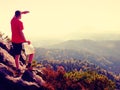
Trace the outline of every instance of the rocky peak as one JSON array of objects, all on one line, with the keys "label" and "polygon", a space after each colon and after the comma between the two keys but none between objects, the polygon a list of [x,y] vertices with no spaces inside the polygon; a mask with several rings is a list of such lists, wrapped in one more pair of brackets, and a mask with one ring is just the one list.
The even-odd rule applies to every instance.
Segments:
[{"label": "rocky peak", "polygon": [[24,70],[23,74],[19,77],[17,77],[15,76],[16,70],[15,60],[13,56],[10,53],[9,43],[4,43],[4,41],[2,40],[0,40],[0,90],[36,90],[40,89],[42,90],[43,87],[42,84],[45,83],[43,79],[42,80],[41,76],[38,76],[36,72],[35,74],[35,71],[30,70],[26,70],[25,68],[25,64],[20,61],[21,65],[20,63],[20,69],[21,71]]}]

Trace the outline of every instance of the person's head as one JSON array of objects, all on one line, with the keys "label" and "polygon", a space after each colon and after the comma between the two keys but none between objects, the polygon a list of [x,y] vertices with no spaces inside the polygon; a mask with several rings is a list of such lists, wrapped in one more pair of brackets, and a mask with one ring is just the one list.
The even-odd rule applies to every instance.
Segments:
[{"label": "person's head", "polygon": [[15,16],[16,18],[21,19],[21,11],[17,10],[16,12],[15,10]]}]

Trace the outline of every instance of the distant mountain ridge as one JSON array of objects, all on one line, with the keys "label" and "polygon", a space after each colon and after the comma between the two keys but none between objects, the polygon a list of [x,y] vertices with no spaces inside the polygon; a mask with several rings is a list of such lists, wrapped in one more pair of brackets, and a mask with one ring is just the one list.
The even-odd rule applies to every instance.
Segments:
[{"label": "distant mountain ridge", "polygon": [[97,54],[98,53],[100,55],[108,55],[109,56],[110,55],[120,57],[120,52],[119,54],[120,46],[120,40],[110,40],[98,41],[83,39],[85,40],[71,40],[67,41],[57,44],[50,46],[46,47],[48,48],[59,49],[66,49],[81,50],[85,50],[90,52],[93,53]]}]

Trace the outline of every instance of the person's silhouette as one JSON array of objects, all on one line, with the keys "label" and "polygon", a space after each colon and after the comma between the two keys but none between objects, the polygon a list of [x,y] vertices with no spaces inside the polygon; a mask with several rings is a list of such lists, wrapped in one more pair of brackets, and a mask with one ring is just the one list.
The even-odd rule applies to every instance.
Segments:
[{"label": "person's silhouette", "polygon": [[[14,12],[16,13],[15,14],[11,21],[11,26],[12,38],[11,36],[12,40],[11,39],[13,47],[13,52],[15,57],[13,58],[15,58],[15,62],[18,73],[20,72],[19,65],[19,60],[22,49],[22,44],[26,42],[29,44],[32,42],[28,41],[27,41],[25,37],[23,32],[24,28],[23,23],[24,22],[20,21],[21,17],[22,14],[26,14],[30,12],[28,11],[24,11],[22,12],[18,10]],[[34,54],[30,54],[29,57],[29,62],[27,66],[28,68],[32,65],[31,64]]]}]

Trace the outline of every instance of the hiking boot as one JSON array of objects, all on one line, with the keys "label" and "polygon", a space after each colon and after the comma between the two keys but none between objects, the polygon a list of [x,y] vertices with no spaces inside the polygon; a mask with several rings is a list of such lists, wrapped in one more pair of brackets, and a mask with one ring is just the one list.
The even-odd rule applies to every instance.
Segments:
[{"label": "hiking boot", "polygon": [[19,68],[18,70],[17,68],[16,73],[16,77],[18,77],[22,74]]},{"label": "hiking boot", "polygon": [[31,63],[28,63],[28,66],[27,64],[26,68],[31,69],[32,67],[31,68]]}]

